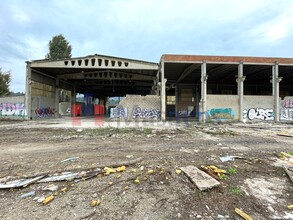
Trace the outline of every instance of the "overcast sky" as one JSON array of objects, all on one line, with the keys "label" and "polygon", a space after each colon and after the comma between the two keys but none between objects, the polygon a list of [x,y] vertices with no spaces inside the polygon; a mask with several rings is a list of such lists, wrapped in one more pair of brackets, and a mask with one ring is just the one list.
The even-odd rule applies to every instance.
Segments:
[{"label": "overcast sky", "polygon": [[4,71],[10,70],[12,74],[11,90],[15,92],[23,92],[25,87],[25,61],[43,59],[48,51],[48,43],[53,36],[63,34],[73,47],[72,53],[73,57],[85,56],[93,54],[100,54],[158,62],[162,54],[230,55],[255,56],[293,57],[293,0],[173,0],[73,0],[31,0],[27,1],[19,0],[0,0],[0,67]]}]

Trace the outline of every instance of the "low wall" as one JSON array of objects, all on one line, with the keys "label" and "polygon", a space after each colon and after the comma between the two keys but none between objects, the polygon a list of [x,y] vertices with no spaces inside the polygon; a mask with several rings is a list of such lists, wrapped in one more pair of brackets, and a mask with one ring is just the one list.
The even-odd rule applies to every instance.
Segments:
[{"label": "low wall", "polygon": [[60,102],[59,105],[59,114],[62,116],[71,116],[71,109],[72,108],[71,104],[72,106],[71,102]]},{"label": "low wall", "polygon": [[243,98],[243,104],[244,108],[243,113],[243,118],[244,122],[249,121],[273,121],[275,117],[274,108],[274,97],[272,96],[251,96],[245,95]]},{"label": "low wall", "polygon": [[126,95],[126,96],[117,106],[117,107],[111,109],[110,112],[110,118],[117,118],[127,120],[159,120],[160,118],[160,96],[154,95],[140,96],[142,95]]},{"label": "low wall", "polygon": [[25,96],[16,96],[14,97],[4,97],[0,98],[0,118],[11,119],[21,120],[26,119],[27,115],[27,113],[25,105]]},{"label": "low wall", "polygon": [[207,108],[207,121],[224,121],[229,120],[233,121],[239,119],[239,107],[238,100],[239,100],[237,95],[207,95],[206,110]]}]

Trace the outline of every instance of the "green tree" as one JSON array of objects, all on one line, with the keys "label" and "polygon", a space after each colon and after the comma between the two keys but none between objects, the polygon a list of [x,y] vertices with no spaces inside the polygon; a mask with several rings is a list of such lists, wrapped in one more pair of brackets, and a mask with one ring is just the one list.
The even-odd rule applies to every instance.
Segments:
[{"label": "green tree", "polygon": [[71,56],[72,47],[62,34],[61,34],[53,37],[52,40],[51,39],[48,45],[49,49],[48,55],[47,53],[46,57],[47,59],[54,60],[62,59],[71,58],[72,54]]},{"label": "green tree", "polygon": [[2,72],[2,70],[0,67],[0,97],[5,96],[9,94],[10,94],[9,86],[11,81],[11,75],[10,71]]}]

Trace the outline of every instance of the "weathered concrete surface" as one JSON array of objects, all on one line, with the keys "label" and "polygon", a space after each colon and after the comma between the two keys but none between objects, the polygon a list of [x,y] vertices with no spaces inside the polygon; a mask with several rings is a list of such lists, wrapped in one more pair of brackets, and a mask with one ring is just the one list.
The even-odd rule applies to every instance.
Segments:
[{"label": "weathered concrete surface", "polygon": [[188,166],[186,167],[182,167],[180,168],[192,181],[198,188],[202,191],[215,187],[222,185],[216,180],[204,172],[198,169],[197,167],[193,166]]},{"label": "weathered concrete surface", "polygon": [[283,167],[285,171],[291,180],[293,184],[293,165],[284,165]]}]

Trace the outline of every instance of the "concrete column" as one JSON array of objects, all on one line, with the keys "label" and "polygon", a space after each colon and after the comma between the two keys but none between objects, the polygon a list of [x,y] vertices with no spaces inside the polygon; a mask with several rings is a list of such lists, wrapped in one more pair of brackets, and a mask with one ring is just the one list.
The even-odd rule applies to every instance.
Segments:
[{"label": "concrete column", "polygon": [[179,97],[178,83],[176,83],[175,88],[175,115],[176,119],[178,116],[178,111]]},{"label": "concrete column", "polygon": [[201,65],[201,102],[201,110],[202,114],[201,118],[201,122],[205,123],[206,121],[206,106],[207,88],[207,78],[208,78],[206,70],[206,61],[204,61]]},{"label": "concrete column", "polygon": [[273,71],[273,78],[272,82],[273,86],[274,106],[274,112],[275,118],[274,116],[275,122],[279,122],[280,118],[280,111],[279,94],[279,83],[281,82],[282,78],[283,77],[279,77],[279,67],[277,62],[274,66]]},{"label": "concrete column", "polygon": [[31,120],[32,118],[32,94],[31,83],[32,85],[31,78],[31,68],[29,63],[27,63],[26,70],[26,80],[25,97],[25,103],[27,115],[27,120]]},{"label": "concrete column", "polygon": [[243,98],[244,88],[243,83],[244,85],[245,76],[243,76],[243,64],[241,61],[238,66],[238,79],[237,77],[236,81],[238,85],[238,93],[237,91],[238,97],[238,101],[239,109],[238,107],[239,113],[239,121],[242,122],[243,122],[243,112],[244,108],[243,103]]},{"label": "concrete column", "polygon": [[56,78],[55,91],[55,117],[58,118],[59,116],[59,103],[60,91],[59,80],[60,79]]},{"label": "concrete column", "polygon": [[161,74],[161,97],[160,95],[161,99],[161,121],[165,121],[166,119],[166,83],[164,71],[164,62],[162,59],[160,67],[161,69],[160,68]]},{"label": "concrete column", "polygon": [[157,95],[159,95],[160,91],[160,87],[158,85],[160,74],[160,72],[159,69],[156,75],[156,86],[155,90],[156,88],[155,93]]}]

